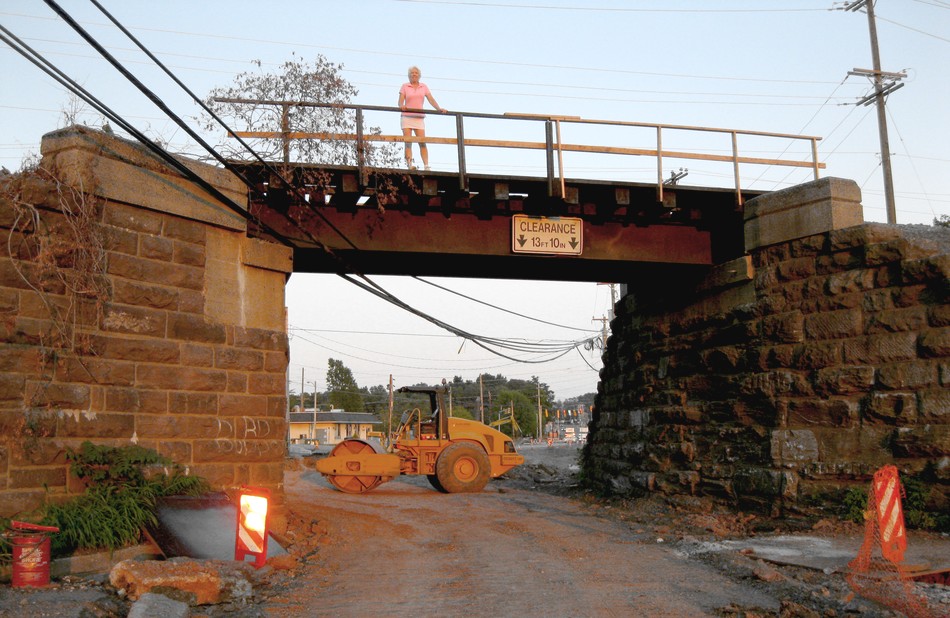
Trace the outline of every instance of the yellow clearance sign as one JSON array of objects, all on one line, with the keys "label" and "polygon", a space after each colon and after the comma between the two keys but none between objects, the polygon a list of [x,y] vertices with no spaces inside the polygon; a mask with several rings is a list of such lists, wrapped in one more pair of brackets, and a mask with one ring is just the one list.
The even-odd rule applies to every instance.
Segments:
[{"label": "yellow clearance sign", "polygon": [[514,214],[512,220],[512,249],[513,253],[555,254],[580,255],[583,250],[583,223],[581,219],[570,217],[538,217]]}]

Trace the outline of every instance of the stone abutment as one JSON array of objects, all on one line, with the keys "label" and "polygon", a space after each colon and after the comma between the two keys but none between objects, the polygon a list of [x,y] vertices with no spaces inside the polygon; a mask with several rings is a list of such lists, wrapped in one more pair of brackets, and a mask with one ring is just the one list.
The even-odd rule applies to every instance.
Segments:
[{"label": "stone abutment", "polygon": [[773,514],[833,510],[849,487],[866,484],[880,465],[895,463],[903,475],[927,483],[929,510],[947,513],[950,506],[950,229],[862,223],[859,188],[852,182],[831,178],[756,198],[745,205],[746,256],[715,268],[703,281],[642,285],[632,282],[616,308],[584,458],[585,479],[595,489],[607,495],[634,496],[649,492],[703,495],[740,508]]},{"label": "stone abutment", "polygon": [[[154,450],[208,480],[216,490],[230,490],[245,484],[270,488],[281,501],[286,432],[286,371],[289,355],[283,287],[292,268],[292,253],[288,247],[248,238],[246,218],[185,179],[141,146],[79,126],[45,135],[39,168],[0,178],[0,474],[0,516],[29,513],[47,501],[64,499],[82,489],[68,471],[67,450],[87,441],[114,446],[137,444]],[[247,205],[246,188],[225,170],[188,161],[187,165],[239,205]]]}]

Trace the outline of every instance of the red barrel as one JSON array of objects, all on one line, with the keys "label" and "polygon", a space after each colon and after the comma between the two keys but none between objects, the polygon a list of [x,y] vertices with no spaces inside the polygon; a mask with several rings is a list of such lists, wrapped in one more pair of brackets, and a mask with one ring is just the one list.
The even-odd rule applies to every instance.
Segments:
[{"label": "red barrel", "polygon": [[50,540],[48,534],[52,532],[59,532],[58,528],[49,526],[41,526],[24,522],[12,521],[11,527],[13,531],[9,536],[12,548],[12,587],[44,587],[50,584]]}]

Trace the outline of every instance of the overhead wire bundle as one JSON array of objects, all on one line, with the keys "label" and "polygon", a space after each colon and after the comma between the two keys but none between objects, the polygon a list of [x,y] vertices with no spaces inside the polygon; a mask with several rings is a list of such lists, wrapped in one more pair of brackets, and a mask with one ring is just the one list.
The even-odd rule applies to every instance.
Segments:
[{"label": "overhead wire bundle", "polygon": [[[397,297],[347,263],[316,239],[311,239],[337,262],[339,276],[351,284],[478,346],[495,355],[520,363],[545,363],[558,359],[573,350],[595,349],[597,336],[589,336],[578,340],[549,342],[530,342],[480,335],[457,327],[416,308]],[[134,138],[184,176],[195,183],[230,209],[261,228],[266,233],[287,246],[296,247],[293,241],[259,220],[190,169],[177,158],[92,94],[6,28],[0,24],[0,40]],[[199,135],[157,95],[136,77],[100,43],[77,22],[54,0],[43,1],[121,74],[225,168],[233,173],[251,189],[254,185],[234,166]],[[130,32],[96,0],[89,0],[157,66],[167,75],[226,131],[232,135],[236,133]],[[239,143],[269,172],[282,180],[285,185],[301,192],[246,142],[238,137]],[[345,242],[356,251],[360,249],[318,210],[314,211]],[[514,353],[532,355],[537,358],[517,358]],[[447,288],[426,282],[449,292]],[[530,319],[522,314],[508,312]]]}]

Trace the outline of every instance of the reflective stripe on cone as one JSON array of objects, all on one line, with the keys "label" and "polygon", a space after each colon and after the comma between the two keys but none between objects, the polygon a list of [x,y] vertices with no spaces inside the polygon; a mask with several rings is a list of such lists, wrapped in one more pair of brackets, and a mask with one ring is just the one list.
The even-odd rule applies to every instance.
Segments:
[{"label": "reflective stripe on cone", "polygon": [[891,464],[883,467],[874,474],[873,484],[875,501],[881,540],[881,547],[883,556],[895,564],[903,561],[907,542],[901,500],[902,489],[897,468]]}]

